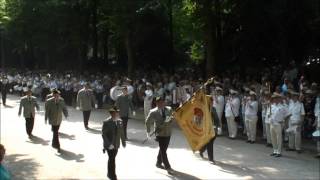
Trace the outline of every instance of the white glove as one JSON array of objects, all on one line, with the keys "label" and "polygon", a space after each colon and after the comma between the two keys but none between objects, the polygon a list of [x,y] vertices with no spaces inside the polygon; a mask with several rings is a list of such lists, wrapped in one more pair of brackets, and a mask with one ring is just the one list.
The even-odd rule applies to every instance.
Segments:
[{"label": "white glove", "polygon": [[171,121],[171,116],[166,116],[166,118],[165,122],[167,123]]},{"label": "white glove", "polygon": [[115,147],[111,144],[108,149],[111,150],[115,149],[113,148]]},{"label": "white glove", "polygon": [[80,110],[80,109],[77,105],[76,110]]},{"label": "white glove", "polygon": [[98,107],[98,105],[96,103],[95,106],[96,110]]},{"label": "white glove", "polygon": [[133,116],[137,115],[136,114],[135,110],[134,112],[133,110]]}]

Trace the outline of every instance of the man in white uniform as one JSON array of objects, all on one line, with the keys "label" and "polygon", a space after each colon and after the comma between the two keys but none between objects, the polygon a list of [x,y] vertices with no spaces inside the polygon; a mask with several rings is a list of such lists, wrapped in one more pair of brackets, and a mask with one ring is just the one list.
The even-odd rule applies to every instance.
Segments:
[{"label": "man in white uniform", "polygon": [[289,135],[289,148],[286,150],[291,151],[295,150],[298,152],[296,153],[301,153],[301,130],[304,118],[305,112],[303,103],[299,101],[299,93],[295,92],[289,92],[291,95],[291,99],[289,105],[289,111],[290,115],[289,124],[288,122],[289,127],[286,131]]},{"label": "man in white uniform", "polygon": [[318,89],[318,94],[316,100],[315,109],[314,107],[314,112],[316,120],[314,125],[317,129],[318,130],[314,132],[314,135],[317,131],[318,132],[318,136],[314,138],[318,139],[317,140],[317,153],[316,158],[320,158],[320,139],[319,135],[320,129],[320,92]]},{"label": "man in white uniform", "polygon": [[217,123],[218,122],[219,122],[217,130],[218,130],[218,135],[222,135],[223,131],[222,133],[223,126],[222,128],[222,116],[224,108],[224,106],[225,102],[224,97],[222,93],[224,91],[222,91],[223,89],[217,86],[215,89],[215,91],[212,95],[213,99],[213,108],[215,109],[218,119]]},{"label": "man in white uniform", "polygon": [[282,135],[282,130],[284,126],[285,119],[289,116],[289,112],[287,108],[287,107],[282,104],[283,98],[282,100],[282,95],[278,93],[274,93],[272,96],[273,99],[274,97],[274,102],[271,106],[271,115],[270,124],[271,138],[273,149],[273,153],[270,155],[276,157],[281,157],[282,145],[282,140],[283,142]]},{"label": "man in white uniform", "polygon": [[237,123],[235,120],[235,118],[239,116],[240,101],[238,97],[236,96],[238,93],[238,92],[232,89],[230,91],[230,95],[227,100],[225,110],[225,116],[227,120],[227,124],[228,128],[229,136],[230,139],[235,139],[237,135]]},{"label": "man in white uniform", "polygon": [[146,84],[146,88],[144,98],[144,112],[145,118],[147,117],[149,113],[152,108],[153,94],[152,88],[152,84],[148,82]]},{"label": "man in white uniform", "polygon": [[256,96],[256,94],[254,91],[250,91],[250,96],[247,102],[246,101],[245,114],[245,124],[247,132],[248,139],[247,142],[252,144],[255,142],[256,136],[256,128],[258,117],[257,115],[258,111],[258,104]]}]

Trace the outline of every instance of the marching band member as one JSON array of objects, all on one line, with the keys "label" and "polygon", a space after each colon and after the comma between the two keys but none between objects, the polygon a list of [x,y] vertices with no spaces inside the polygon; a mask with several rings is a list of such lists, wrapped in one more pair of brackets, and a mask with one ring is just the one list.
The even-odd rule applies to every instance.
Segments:
[{"label": "marching band member", "polygon": [[289,128],[285,131],[289,134],[289,148],[286,150],[290,151],[295,150],[298,152],[296,153],[301,153],[301,130],[304,118],[305,112],[303,103],[299,101],[299,93],[295,92],[290,92],[289,90],[289,92],[291,95],[291,100],[289,106],[289,110],[290,116],[288,126],[289,124]]},{"label": "marching band member", "polygon": [[271,138],[273,149],[273,153],[270,155],[276,157],[281,157],[282,143],[283,139],[282,138],[282,130],[284,126],[285,119],[289,116],[289,112],[287,108],[281,103],[283,102],[282,95],[278,93],[275,92],[272,96],[274,102],[273,103],[271,106],[271,115],[270,124]]},{"label": "marching band member", "polygon": [[227,120],[227,121],[229,136],[230,139],[235,139],[237,135],[237,123],[235,120],[235,118],[239,116],[240,101],[238,97],[236,96],[238,93],[238,92],[232,89],[230,89],[230,94],[227,100],[225,110],[225,116]]},{"label": "marching band member", "polygon": [[256,135],[257,124],[258,116],[257,117],[258,109],[258,104],[256,94],[253,90],[249,92],[250,96],[249,95],[248,100],[245,105],[245,124],[247,132],[248,139],[247,142],[252,144],[255,143]]},{"label": "marching band member", "polygon": [[218,118],[217,122],[220,123],[217,126],[217,133],[218,135],[222,135],[223,133],[222,119],[222,115],[224,110],[224,106],[225,102],[223,94],[223,90],[222,88],[217,86],[216,88],[215,86],[214,92],[212,98],[213,96],[213,108],[214,108],[216,113]]},{"label": "marching band member", "polygon": [[144,95],[145,93],[144,98],[144,117],[146,118],[149,113],[149,112],[152,108],[153,94],[152,88],[152,84],[148,82],[146,84],[146,89]]}]

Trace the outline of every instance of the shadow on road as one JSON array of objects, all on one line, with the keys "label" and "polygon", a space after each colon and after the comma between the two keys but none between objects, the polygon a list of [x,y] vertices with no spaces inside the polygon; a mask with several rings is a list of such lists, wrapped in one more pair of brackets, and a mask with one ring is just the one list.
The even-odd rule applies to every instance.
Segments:
[{"label": "shadow on road", "polygon": [[6,164],[11,175],[12,179],[36,179],[37,169],[37,168],[39,165],[38,163],[33,160],[35,159],[29,158],[25,158],[23,157],[28,155],[24,154],[11,154],[13,155],[9,155],[5,156],[5,164]]},{"label": "shadow on road", "polygon": [[14,108],[14,106],[8,105],[3,105],[4,108]]},{"label": "shadow on road", "polygon": [[225,162],[216,161],[216,166],[217,166],[223,169],[221,171],[229,173],[236,174],[242,177],[246,177],[244,176],[250,177],[254,179],[269,179],[271,178],[266,175],[265,175],[260,172],[257,174],[258,171],[253,170],[247,167],[246,167],[239,165],[234,165],[223,163]]},{"label": "shadow on road", "polygon": [[40,144],[44,146],[50,145],[49,144],[50,141],[49,140],[45,140],[41,138],[36,136],[32,136],[32,138],[28,141],[26,142],[34,144]]},{"label": "shadow on road", "polygon": [[84,159],[84,155],[82,154],[76,154],[70,151],[64,150],[65,149],[61,149],[61,153],[56,155],[59,157],[60,157],[65,160],[70,161],[75,160],[77,162],[84,162],[83,157]]},{"label": "shadow on road", "polygon": [[164,169],[163,174],[164,174],[169,178],[173,180],[200,180],[199,178],[189,174],[175,170],[173,171],[175,172],[168,174],[170,173],[167,173]]},{"label": "shadow on road", "polygon": [[93,134],[101,134],[101,130],[90,128],[88,128],[87,131]]},{"label": "shadow on road", "polygon": [[66,139],[73,140],[75,140],[75,135],[70,135],[65,133],[59,132],[59,137]]},{"label": "shadow on road", "polygon": [[128,138],[130,139],[126,142],[129,144],[135,145],[136,146],[145,147],[158,148],[158,143],[153,139],[148,140],[144,139]]}]

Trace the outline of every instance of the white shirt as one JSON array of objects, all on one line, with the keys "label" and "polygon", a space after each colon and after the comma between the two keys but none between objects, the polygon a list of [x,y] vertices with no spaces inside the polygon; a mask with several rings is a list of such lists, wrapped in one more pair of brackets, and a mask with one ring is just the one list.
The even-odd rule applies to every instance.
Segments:
[{"label": "white shirt", "polygon": [[282,122],[284,122],[285,119],[289,114],[288,108],[282,104],[272,104],[271,107],[271,118],[270,120],[271,124],[278,124]]},{"label": "white shirt", "polygon": [[153,96],[153,91],[149,89],[147,90],[145,90],[144,105],[144,107],[151,107],[152,106]]},{"label": "white shirt", "polygon": [[303,103],[302,103],[298,101],[297,102],[291,101],[289,105],[289,113],[291,114],[290,118],[290,122],[293,123],[301,122],[304,119],[301,119],[301,116],[306,114],[304,109]]},{"label": "white shirt", "polygon": [[317,118],[318,117],[319,120],[320,114],[320,96],[318,96],[316,100],[316,102],[314,110],[314,114]]},{"label": "white shirt", "polygon": [[225,116],[228,117],[235,117],[239,116],[240,101],[239,98],[235,97],[231,97],[227,102],[226,104],[225,111]]},{"label": "white shirt", "polygon": [[216,110],[218,112],[223,112],[224,108],[225,100],[224,101],[224,96],[220,95],[216,96],[213,96],[213,106]]},{"label": "white shirt", "polygon": [[245,112],[245,117],[248,118],[255,118],[257,117],[258,109],[258,105],[257,101],[249,101],[246,103]]},{"label": "white shirt", "polygon": [[272,112],[271,105],[268,105],[266,108],[266,112],[265,123],[270,124],[271,120],[270,121]]}]

